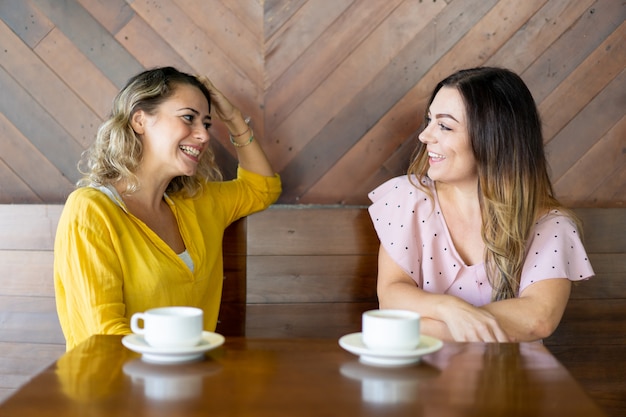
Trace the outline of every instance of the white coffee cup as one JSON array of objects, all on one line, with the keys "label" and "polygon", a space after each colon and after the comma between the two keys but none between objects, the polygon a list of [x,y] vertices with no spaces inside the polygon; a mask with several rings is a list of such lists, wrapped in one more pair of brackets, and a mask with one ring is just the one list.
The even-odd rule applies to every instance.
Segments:
[{"label": "white coffee cup", "polygon": [[420,317],[419,313],[403,310],[382,309],[366,311],[362,316],[362,337],[364,345],[369,349],[376,350],[403,351],[416,349],[420,342]]},{"label": "white coffee cup", "polygon": [[[130,322],[131,330],[136,334],[143,335],[147,344],[156,348],[182,348],[195,346],[201,341],[203,329],[203,311],[197,307],[165,307],[152,309],[142,312],[133,314]],[[141,320],[143,327],[139,326]]]}]

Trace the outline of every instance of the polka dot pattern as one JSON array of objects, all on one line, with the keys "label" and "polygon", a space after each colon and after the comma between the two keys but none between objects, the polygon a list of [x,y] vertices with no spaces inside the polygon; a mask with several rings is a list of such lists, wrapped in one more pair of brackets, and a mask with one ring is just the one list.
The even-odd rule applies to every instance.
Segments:
[{"label": "polka dot pattern", "polygon": [[[369,208],[370,215],[382,245],[398,265],[411,276],[418,286],[429,292],[455,295],[477,306],[490,303],[492,289],[487,279],[484,263],[466,266],[455,248],[441,212],[434,185],[427,179],[422,181],[432,192],[434,201],[410,183],[407,176],[401,176],[390,180],[372,191],[369,196],[373,203]],[[552,278],[567,278],[573,281],[588,278],[594,274],[574,226],[568,218],[556,211],[543,217],[535,226],[523,270],[520,291],[536,281]]]}]

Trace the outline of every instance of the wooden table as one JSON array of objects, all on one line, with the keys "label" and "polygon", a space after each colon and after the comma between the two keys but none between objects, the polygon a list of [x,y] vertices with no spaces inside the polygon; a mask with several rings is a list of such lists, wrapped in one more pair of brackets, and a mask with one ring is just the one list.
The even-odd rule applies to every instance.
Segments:
[{"label": "wooden table", "polygon": [[158,365],[143,362],[139,355],[124,348],[120,336],[95,336],[65,355],[19,390],[0,406],[0,417],[60,416],[187,416],[378,416],[534,416],[605,416],[569,374],[541,344],[518,344],[446,343],[440,351],[423,357],[421,363],[399,368],[382,368],[361,364],[357,357],[343,350],[334,339],[261,339],[227,338],[224,345],[207,353],[205,360],[186,364]]}]

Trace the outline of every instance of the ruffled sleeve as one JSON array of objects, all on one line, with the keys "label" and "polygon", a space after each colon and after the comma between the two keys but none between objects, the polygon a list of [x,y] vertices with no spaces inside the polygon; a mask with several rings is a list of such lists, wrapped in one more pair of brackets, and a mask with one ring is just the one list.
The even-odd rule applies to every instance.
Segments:
[{"label": "ruffled sleeve", "polygon": [[[407,176],[403,176],[392,179],[370,192],[369,197],[373,203],[369,208],[371,218],[381,243],[392,259],[416,282],[417,286],[433,293],[447,293],[453,283],[459,279],[464,267],[452,244],[442,215],[435,199],[430,198],[427,193],[411,184]],[[423,179],[423,184],[431,189],[434,197],[434,188],[430,181]],[[473,277],[472,286],[478,285]],[[466,298],[474,299],[474,295]]]},{"label": "ruffled sleeve", "polygon": [[534,227],[529,245],[520,283],[520,293],[528,286],[538,281],[555,278],[566,278],[572,281],[577,281],[587,279],[593,276],[594,272],[591,265],[577,229],[571,219],[556,210],[554,210],[540,219]]}]

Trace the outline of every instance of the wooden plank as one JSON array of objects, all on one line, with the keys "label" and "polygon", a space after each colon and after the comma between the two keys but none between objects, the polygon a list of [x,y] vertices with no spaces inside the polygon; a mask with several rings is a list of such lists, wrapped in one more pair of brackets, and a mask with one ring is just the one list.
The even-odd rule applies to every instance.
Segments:
[{"label": "wooden plank", "polygon": [[40,41],[54,26],[54,25],[38,8],[34,6],[31,0],[24,0],[22,1],[4,1],[0,2],[0,19],[11,28],[12,31],[26,44],[32,48],[37,45]]},{"label": "wooden plank", "polygon": [[596,299],[588,300],[570,299],[560,324],[552,336],[544,340],[546,346],[559,345],[624,345],[626,341],[626,326],[623,321],[626,314],[626,304],[623,299],[605,299],[600,301]]},{"label": "wooden plank", "polygon": [[589,253],[622,253],[626,252],[626,218],[623,208],[577,208],[573,210],[583,223],[584,237],[585,246]]},{"label": "wooden plank", "polygon": [[368,310],[378,308],[378,303],[301,303],[299,304],[254,304],[248,305],[248,314],[246,326],[246,337],[271,337],[338,338],[346,334],[361,331],[361,314]]},{"label": "wooden plank", "polygon": [[[76,48],[74,44],[59,29],[54,29],[33,49],[37,54],[72,91],[98,116],[83,121],[70,111],[66,112],[77,119],[64,121],[58,115],[54,115],[64,126],[69,124],[83,127],[89,130],[88,134],[84,133],[80,141],[83,145],[90,144],[93,140],[100,122],[107,118],[111,111],[111,105],[118,89],[91,61]],[[67,130],[72,130],[69,125]]]},{"label": "wooden plank", "polygon": [[[378,110],[385,114],[388,101],[396,102],[421,76],[434,61],[432,44],[425,43],[424,38],[437,32],[439,26],[433,23],[435,18],[443,20],[442,24],[459,24],[459,32],[466,29],[465,22],[451,22],[458,16],[453,8],[441,2],[405,2],[367,36],[315,90],[291,112],[288,118],[275,128],[269,125],[268,129],[277,145],[267,150],[268,156],[272,161],[276,161],[276,169],[280,172],[296,162],[301,155],[308,154],[314,144],[328,141],[340,143],[336,149],[315,150],[316,154],[307,159],[328,160],[325,165],[329,166],[358,140],[376,122]],[[445,48],[453,44],[456,39],[450,41],[446,40],[435,44],[443,50],[436,49],[437,54],[443,54]],[[286,188],[287,194],[292,187],[288,184]],[[419,62],[414,61],[416,56],[421,56]],[[288,172],[284,179],[290,181]],[[301,181],[294,179],[294,186]],[[305,171],[310,170],[307,162]],[[338,131],[329,130],[334,126]],[[396,80],[392,85],[388,80]],[[323,156],[316,152],[324,152]]]},{"label": "wooden plank", "polygon": [[[2,112],[23,132],[28,132],[15,120],[28,119],[22,123],[32,124],[33,117],[39,122],[35,124],[40,126],[43,121],[31,113],[31,108],[27,104],[33,100],[61,129],[64,137],[53,143],[54,147],[65,146],[70,148],[84,149],[92,140],[94,133],[101,121],[99,117],[81,101],[73,91],[30,49],[18,40],[16,36],[0,21],[0,46],[4,51],[3,69],[13,79],[2,84],[17,84],[28,93],[28,98],[20,99],[17,92],[15,97],[9,95],[10,99],[2,99],[8,102],[3,107]],[[53,154],[52,146],[38,146],[47,157],[49,152]],[[68,133],[80,146],[74,145],[67,137]],[[65,152],[64,164],[72,153]],[[33,142],[33,135],[28,133],[27,137]],[[19,111],[28,107],[29,112]],[[75,171],[76,158],[72,163]],[[55,133],[50,128],[49,133]]]},{"label": "wooden plank", "polygon": [[247,261],[248,265],[247,302],[251,304],[260,303],[291,303],[306,302],[310,303],[327,302],[376,302],[377,255],[342,255],[340,256],[250,256]]},{"label": "wooden plank", "polygon": [[550,164],[553,182],[557,182],[564,173],[589,150],[593,143],[599,139],[624,116],[623,110],[626,106],[626,97],[623,93],[626,89],[626,70],[623,70],[616,78],[611,81],[603,91],[591,100],[580,113],[545,146],[546,153]]},{"label": "wooden plank", "polygon": [[6,204],[9,203],[21,203],[34,202],[39,203],[43,202],[17,174],[0,158],[0,203]]},{"label": "wooden plank", "polygon": [[587,198],[584,204],[591,207],[595,206],[606,207],[618,207],[622,208],[626,207],[626,168],[622,163],[622,166],[604,180]]},{"label": "wooden plank", "polygon": [[[364,183],[363,179],[371,175],[395,152],[403,156],[401,167],[408,166],[408,160],[413,150],[413,144],[408,152],[399,149],[406,142],[412,142],[422,121],[421,116],[430,92],[441,79],[461,67],[470,67],[482,65],[485,59],[496,51],[521,27],[534,12],[544,4],[546,0],[538,0],[521,3],[515,1],[500,1],[461,39],[442,57],[438,60],[409,92],[403,97],[344,155],[302,197],[302,202],[315,201],[326,203],[339,202],[344,195],[356,195],[360,191],[363,199],[351,200],[351,204],[367,201],[366,194],[371,188],[365,190],[361,188]],[[405,173],[405,167],[399,170]],[[480,50],[474,45],[481,45]]]},{"label": "wooden plank", "polygon": [[[77,181],[80,176],[76,168],[76,164],[80,159],[83,148],[74,140],[70,136],[22,87],[15,83],[14,79],[0,67],[0,90],[4,92],[0,97],[0,111],[41,153],[45,155],[58,170],[73,183]],[[29,109],[28,113],[23,112],[24,107]],[[32,123],[35,119],[38,123]]]},{"label": "wooden plank", "polygon": [[[229,97],[229,99],[238,105],[244,114],[249,115],[256,121],[262,120],[260,109],[256,104],[262,102],[261,94],[262,88],[254,83],[240,71],[233,71],[234,65],[228,56],[223,53],[214,40],[207,37],[202,28],[197,26],[172,0],[155,3],[149,0],[135,0],[130,4],[134,11],[140,16],[176,50],[193,69],[195,73],[205,74],[210,77],[216,86]],[[257,133],[263,134],[260,128]]]},{"label": "wooden plank", "polygon": [[97,68],[119,88],[125,84],[129,77],[143,70],[139,62],[114,39],[111,34],[78,3],[74,0],[65,0],[61,2],[52,2],[48,0],[32,0],[36,5],[74,44]]},{"label": "wooden plank", "polygon": [[216,331],[226,336],[241,336],[245,335],[247,282],[246,269],[247,262],[246,251],[247,244],[246,229],[247,219],[243,218],[230,225],[225,231],[223,239],[224,277],[220,309]]},{"label": "wooden plank", "polygon": [[[594,201],[591,197],[613,173],[620,171],[626,171],[626,152],[623,151],[626,134],[626,116],[624,116],[577,161],[554,183],[554,192],[564,204],[571,206],[581,205],[586,201]],[[625,194],[623,192],[622,201]]]},{"label": "wooden plank", "polygon": [[[414,152],[417,141],[417,132],[414,132],[398,143],[395,151],[386,159],[376,167],[367,172],[363,172],[363,177],[359,178],[359,182],[355,182],[351,192],[347,195],[342,196],[342,204],[363,205],[369,205],[371,202],[368,197],[368,193],[386,181],[394,177],[406,174],[411,158]],[[310,202],[309,198],[316,199],[313,186],[303,197],[301,202],[305,203]],[[367,153],[377,153],[375,146],[379,144],[378,139],[382,140],[382,136],[373,138],[368,134],[368,139],[372,140],[372,149]],[[388,135],[388,142],[392,142],[392,138],[398,136]],[[363,161],[362,165],[366,165],[368,161]],[[356,176],[351,172],[350,177]],[[358,146],[364,141],[361,139]],[[335,182],[338,182],[336,175]]]},{"label": "wooden plank", "polygon": [[65,340],[58,319],[54,297],[27,297],[7,296],[1,295],[0,300],[0,333],[0,342],[13,342],[55,344],[64,344]]},{"label": "wooden plank", "polygon": [[237,16],[219,0],[206,0],[202,1],[192,0],[175,0],[175,2],[204,33],[206,39],[221,39],[215,43],[216,48],[220,48],[223,53],[227,56],[234,66],[230,71],[240,71],[256,85],[263,85],[264,66],[263,55],[263,39],[254,35],[246,26],[242,24]]},{"label": "wooden plank", "polygon": [[[358,93],[348,95],[349,104],[340,99],[332,106],[328,106],[328,100],[323,98],[321,102],[314,103],[318,92],[336,97],[338,88],[344,96],[346,91],[335,84],[333,92],[319,88],[307,101],[308,105],[315,103],[315,112],[304,104],[293,113],[301,115],[288,120],[297,122],[297,137],[309,138],[310,128],[318,131],[321,124],[322,129],[303,146],[291,140],[291,147],[298,152],[296,158],[284,157],[289,162],[281,172],[285,190],[279,202],[295,202],[333,165],[336,160],[358,141],[360,137],[415,85],[428,68],[470,29],[480,17],[494,4],[490,1],[474,1],[471,6],[466,2],[453,2],[442,11],[434,22],[430,22],[420,33],[412,38],[392,60],[364,85],[359,86]],[[331,119],[318,111],[322,107],[327,111],[334,111]],[[441,32],[448,27],[455,27],[454,33]],[[353,77],[356,70],[355,66],[346,77]],[[376,106],[363,106],[363,103],[376,103]],[[425,41],[434,37],[432,44]],[[316,114],[317,118],[311,118],[309,114]],[[416,56],[423,57],[418,61],[414,60]],[[344,79],[341,84],[346,84],[348,79]],[[390,84],[390,79],[399,81]],[[335,109],[343,104],[341,110]],[[283,136],[277,133],[278,138]]]},{"label": "wooden plank", "polygon": [[[325,203],[368,204],[366,193],[387,179],[405,172],[405,165],[411,154],[421,120],[419,116],[423,111],[427,98],[435,84],[455,67],[478,65],[478,57],[472,44],[482,44],[483,40],[477,38],[485,33],[485,28],[491,28],[495,24],[486,16],[441,59],[429,71],[369,132],[314,185],[300,201],[304,203]],[[516,16],[519,4],[514,2],[513,10],[497,7],[507,2],[501,2],[488,13],[496,20],[506,9],[507,15],[499,21],[517,30],[518,24],[523,23],[523,30],[519,30],[495,52],[485,65],[506,66],[520,72],[533,62],[545,48],[581,14],[592,1],[588,0],[586,6],[584,2],[549,2],[527,21]],[[507,40],[506,28],[497,32],[502,35],[492,37]],[[524,4],[534,8],[518,11],[526,16],[538,5]],[[551,30],[545,30],[546,21],[551,23]],[[395,150],[394,156],[387,158]],[[481,55],[489,56],[489,52]],[[473,42],[467,42],[471,37]]]},{"label": "wooden plank", "polygon": [[241,336],[245,335],[247,282],[246,269],[247,260],[246,253],[246,225],[247,219],[243,218],[230,225],[225,231],[223,241],[224,277],[221,302],[216,331],[226,336]]},{"label": "wooden plank", "polygon": [[5,296],[22,296],[45,297],[54,297],[53,264],[53,251],[30,251],[0,250],[0,268],[3,272],[0,278],[0,295]]},{"label": "wooden plank", "polygon": [[359,208],[328,208],[303,208],[295,206],[274,206],[269,209],[249,216],[247,221],[248,233],[248,256],[255,255],[349,255],[378,254],[379,241],[366,211]]},{"label": "wooden plank", "polygon": [[4,402],[6,400],[11,396],[18,390],[14,388],[4,388],[0,387],[0,403]]},{"label": "wooden plank", "polygon": [[626,52],[624,44],[626,43],[626,21],[609,36],[561,83],[537,106],[542,117],[544,138],[553,138],[572,118],[619,74],[626,65]]},{"label": "wooden plank", "polygon": [[146,68],[152,68],[164,66],[173,66],[181,71],[192,74],[195,72],[192,68],[165,39],[152,29],[141,16],[134,15],[128,23],[116,33],[115,38],[122,45]]},{"label": "wooden plank", "polygon": [[522,30],[517,31],[513,37],[487,60],[486,65],[505,67],[521,74],[551,45],[565,32],[569,29],[572,24],[593,4],[595,0],[578,0],[576,1],[547,1],[543,7],[525,23]]},{"label": "wooden plank", "polygon": [[[44,369],[65,353],[65,343],[59,344],[41,344],[0,342],[0,351],[2,353],[0,357],[0,387],[4,389],[16,389],[28,381],[31,377]],[[0,402],[2,401],[0,393]]]},{"label": "wooden plank", "polygon": [[247,260],[245,255],[234,256],[224,254],[224,279],[222,295],[222,302],[231,302],[245,303],[246,297],[246,264]]},{"label": "wooden plank", "polygon": [[521,75],[531,90],[536,101],[541,103],[553,89],[559,84],[590,54],[626,19],[626,9],[620,2],[599,0],[586,10],[584,14],[565,32],[527,69]]},{"label": "wooden plank", "polygon": [[109,32],[112,34],[117,34],[119,30],[123,27],[133,18],[134,14],[132,9],[125,0],[106,0],[106,2],[101,0],[77,0],[77,2],[87,10],[91,15],[95,19]]},{"label": "wooden plank", "polygon": [[[384,21],[397,6],[400,0],[382,2],[354,2],[320,34],[318,38],[307,48],[278,76],[268,84],[265,97],[266,101],[266,129],[272,130],[290,115],[292,110],[317,88],[341,63],[371,32],[371,28],[376,27]],[[335,46],[328,49],[329,43]]]},{"label": "wooden plank", "polygon": [[278,0],[265,0],[263,3],[264,9],[263,13],[264,19],[263,25],[264,29],[264,38],[268,39],[274,36],[275,32],[281,28],[302,6],[308,0],[292,0],[288,1]]},{"label": "wooden plank", "polygon": [[246,236],[247,224],[247,218],[242,218],[229,225],[224,232],[223,241],[223,253],[226,255],[240,256],[246,254],[247,240]]},{"label": "wooden plank", "polygon": [[333,21],[339,18],[351,4],[352,0],[336,0],[332,1],[324,1],[324,6],[320,7],[319,2],[307,1],[270,37],[265,39],[265,71],[266,85],[272,85],[279,76],[312,44],[329,28]]},{"label": "wooden plank", "polygon": [[220,306],[220,311],[218,317],[218,321],[216,329],[216,332],[226,336],[245,336],[246,316],[247,307],[245,303],[222,303]]},{"label": "wooden plank", "polygon": [[267,1],[263,2],[259,2],[258,0],[240,0],[235,2],[228,0],[222,0],[222,2],[233,14],[237,16],[240,21],[239,25],[246,27],[259,42],[259,45],[262,45],[263,41],[267,37],[264,37],[264,3],[267,4]]},{"label": "wooden plank", "polygon": [[0,205],[0,250],[53,250],[54,238],[60,215],[62,209],[62,205],[39,205],[29,204],[19,205]]},{"label": "wooden plank", "polygon": [[[20,196],[24,198],[30,194],[32,189],[33,196],[23,203],[64,202],[67,196],[75,186],[34,146],[30,142],[4,115],[0,113],[0,154],[2,159],[11,172],[0,175],[7,185],[2,187],[2,199],[7,199],[1,203],[9,203],[10,196]],[[22,183],[26,184],[30,191],[23,190],[12,192],[6,187],[18,185]],[[14,175],[20,178],[14,180]],[[19,201],[11,201],[17,203]]]},{"label": "wooden plank", "polygon": [[626,252],[622,253],[590,253],[589,258],[596,275],[588,280],[575,282],[572,286],[571,299],[626,299]]},{"label": "wooden plank", "polygon": [[584,389],[602,408],[608,415],[618,417],[626,414],[626,378],[626,362],[623,358],[624,353],[623,346],[615,345],[610,345],[588,344],[590,345],[576,346],[567,345],[547,346],[551,352],[568,370]]}]

